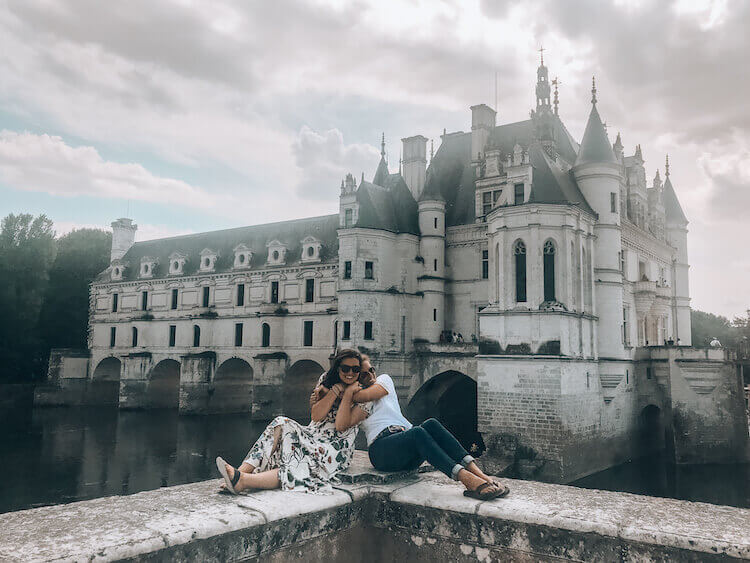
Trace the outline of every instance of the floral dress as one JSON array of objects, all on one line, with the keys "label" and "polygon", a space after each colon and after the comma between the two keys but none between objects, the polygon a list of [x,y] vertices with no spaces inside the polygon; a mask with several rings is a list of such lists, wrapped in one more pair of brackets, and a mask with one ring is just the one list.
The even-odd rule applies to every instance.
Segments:
[{"label": "floral dress", "polygon": [[[277,468],[282,490],[292,490],[319,493],[329,493],[333,490],[329,483],[337,473],[348,468],[354,451],[354,444],[359,424],[339,433],[334,426],[339,404],[335,403],[323,420],[304,426],[286,416],[278,416],[269,424],[249,452],[244,461],[256,467],[256,471],[264,471]],[[372,409],[371,402],[357,405],[369,415]],[[322,383],[325,373],[318,380],[318,386]]]}]

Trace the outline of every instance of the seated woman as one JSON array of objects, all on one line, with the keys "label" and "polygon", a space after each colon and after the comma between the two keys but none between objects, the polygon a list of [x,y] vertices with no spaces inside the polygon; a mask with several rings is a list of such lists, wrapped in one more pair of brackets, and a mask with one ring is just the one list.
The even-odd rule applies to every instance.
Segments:
[{"label": "seated woman", "polygon": [[226,490],[234,494],[249,489],[276,489],[316,492],[326,492],[331,490],[329,482],[336,474],[348,467],[352,457],[358,426],[369,415],[370,405],[362,403],[355,405],[352,399],[354,393],[363,388],[358,382],[361,365],[361,355],[354,350],[344,348],[333,358],[330,370],[321,376],[316,389],[325,390],[325,398],[317,402],[312,410],[312,422],[306,427],[284,416],[276,417],[266,428],[249,452],[239,468],[234,468],[220,457],[216,459],[217,467],[223,478]]},{"label": "seated woman", "polygon": [[[353,399],[355,403],[372,403],[370,416],[361,424],[366,434],[370,461],[376,469],[384,471],[397,471],[415,469],[425,460],[451,478],[459,481],[466,487],[465,496],[487,500],[508,495],[509,488],[481,471],[474,459],[445,427],[433,417],[415,428],[402,414],[392,379],[385,373],[377,377],[368,357],[363,355],[360,381],[366,388],[355,393]],[[316,399],[325,400],[324,390],[319,390]]]}]

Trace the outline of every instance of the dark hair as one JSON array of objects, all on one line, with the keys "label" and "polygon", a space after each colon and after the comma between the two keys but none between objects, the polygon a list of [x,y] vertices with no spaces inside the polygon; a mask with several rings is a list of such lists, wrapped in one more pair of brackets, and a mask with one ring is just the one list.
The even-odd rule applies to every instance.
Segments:
[{"label": "dark hair", "polygon": [[361,366],[362,358],[359,352],[353,349],[341,349],[331,360],[331,366],[323,380],[322,385],[329,389],[334,385],[341,382],[339,371],[339,368],[343,360],[349,358],[353,358],[357,359]]}]

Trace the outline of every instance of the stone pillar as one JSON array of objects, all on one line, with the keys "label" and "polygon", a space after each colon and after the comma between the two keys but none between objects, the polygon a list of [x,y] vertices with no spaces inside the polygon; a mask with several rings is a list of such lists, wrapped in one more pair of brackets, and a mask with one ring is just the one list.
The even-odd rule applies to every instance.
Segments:
[{"label": "stone pillar", "polygon": [[119,409],[139,409],[148,407],[148,397],[147,393],[148,383],[148,375],[153,365],[151,354],[147,352],[132,354],[122,358],[123,365],[121,374],[119,398]]},{"label": "stone pillar", "polygon": [[211,351],[198,354],[189,354],[181,357],[179,410],[180,414],[209,414],[209,402],[213,391],[212,384],[216,361],[216,354]]},{"label": "stone pillar", "polygon": [[257,420],[268,420],[279,414],[283,414],[283,398],[282,387],[285,373],[289,366],[288,356],[283,352],[261,354],[254,356],[253,388],[252,401],[252,419]]}]

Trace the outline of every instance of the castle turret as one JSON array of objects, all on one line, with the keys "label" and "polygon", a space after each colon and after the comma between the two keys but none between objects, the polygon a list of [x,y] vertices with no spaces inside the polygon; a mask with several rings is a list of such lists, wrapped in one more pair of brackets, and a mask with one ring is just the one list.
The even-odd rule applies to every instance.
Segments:
[{"label": "castle turret", "polygon": [[689,290],[689,272],[687,242],[687,229],[688,221],[681,207],[673,187],[670,177],[669,165],[667,160],[664,184],[662,190],[662,195],[664,203],[667,241],[676,249],[676,256],[673,265],[673,275],[674,285],[673,294],[674,298],[673,323],[674,338],[681,345],[690,346],[692,341],[691,336],[691,324]]},{"label": "castle turret", "polygon": [[439,194],[424,192],[419,201],[420,254],[423,259],[423,273],[418,279],[418,288],[423,294],[423,299],[421,307],[420,325],[417,329],[419,336],[431,342],[438,342],[444,327],[445,303],[445,215],[446,203]]},{"label": "castle turret", "polygon": [[131,247],[134,243],[135,239],[135,233],[137,230],[137,225],[133,223],[131,219],[127,218],[120,218],[110,224],[113,230],[111,252],[111,262],[121,259]]},{"label": "castle turret", "polygon": [[622,275],[618,258],[622,249],[619,202],[620,198],[621,169],[608,138],[597,109],[596,88],[592,80],[592,107],[576,161],[572,171],[580,189],[590,206],[598,215],[594,230],[596,239],[594,259],[595,315],[599,317],[598,352],[601,358],[625,358],[621,327],[623,316]]},{"label": "castle turret", "polygon": [[402,139],[402,146],[403,150],[402,161],[402,175],[415,200],[419,200],[425,185],[426,167],[427,163],[426,158],[426,145],[427,139],[421,135],[414,136]]}]

